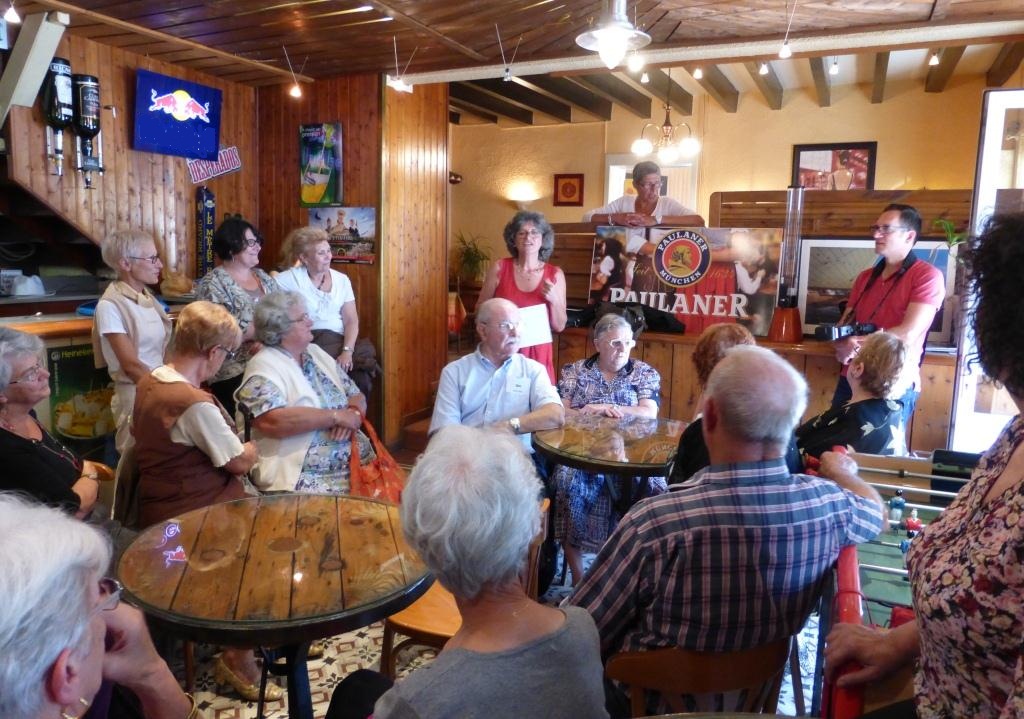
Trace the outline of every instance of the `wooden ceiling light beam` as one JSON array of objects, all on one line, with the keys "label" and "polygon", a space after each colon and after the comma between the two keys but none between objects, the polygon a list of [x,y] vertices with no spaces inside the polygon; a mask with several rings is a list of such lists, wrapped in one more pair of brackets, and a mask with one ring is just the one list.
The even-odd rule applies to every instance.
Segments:
[{"label": "wooden ceiling light beam", "polygon": [[532,112],[513,104],[497,98],[472,85],[461,83],[449,83],[449,93],[451,98],[493,114],[502,116],[525,125],[532,125],[534,121]]},{"label": "wooden ceiling light beam", "polygon": [[634,89],[626,83],[607,73],[602,74],[582,75],[572,77],[574,81],[583,84],[607,99],[620,105],[642,119],[651,119],[652,103],[649,96]]},{"label": "wooden ceiling light beam", "polygon": [[875,58],[872,86],[871,103],[876,104],[883,103],[890,55],[889,51],[885,51],[876,53]]},{"label": "wooden ceiling light beam", "polygon": [[759,62],[745,62],[744,66],[755,85],[760,91],[771,109],[781,110],[783,102],[783,88],[772,65],[768,62],[768,73],[762,76],[759,71]]},{"label": "wooden ceiling light beam", "polygon": [[925,83],[925,91],[931,93],[939,93],[944,90],[966,48],[965,46],[944,47],[939,53],[939,64],[929,68]]},{"label": "wooden ceiling light beam", "polygon": [[512,81],[493,79],[471,80],[471,84],[499,98],[524,107],[526,109],[540,112],[567,123],[572,121],[571,113],[572,109],[570,105],[551,98],[530,88]]},{"label": "wooden ceiling light beam", "polygon": [[610,120],[612,115],[612,102],[585,89],[579,85],[565,78],[553,77],[549,75],[531,75],[516,77],[514,81],[527,87],[547,93],[562,101],[567,102],[605,121]]},{"label": "wooden ceiling light beam", "polygon": [[631,73],[624,73],[627,80],[635,87],[652,95],[662,103],[670,105],[673,110],[684,116],[692,115],[693,97],[687,90],[674,81],[664,72],[656,68],[649,68],[647,72],[649,81],[646,85]]},{"label": "wooden ceiling light beam", "polygon": [[830,86],[824,57],[811,57],[809,61],[818,101],[819,107],[829,107],[831,104],[831,99]]},{"label": "wooden ceiling light beam", "polygon": [[703,78],[697,81],[702,87],[726,112],[733,113],[737,112],[738,106],[739,93],[719,67],[715,65],[709,65],[703,68]]},{"label": "wooden ceiling light beam", "polygon": [[987,86],[1001,86],[1016,72],[1024,58],[1024,41],[1004,43],[998,55],[986,75]]}]

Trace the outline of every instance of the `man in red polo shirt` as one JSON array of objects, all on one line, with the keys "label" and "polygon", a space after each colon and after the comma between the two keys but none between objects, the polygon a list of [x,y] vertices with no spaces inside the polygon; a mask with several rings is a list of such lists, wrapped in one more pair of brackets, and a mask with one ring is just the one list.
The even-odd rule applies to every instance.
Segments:
[{"label": "man in red polo shirt", "polygon": [[[920,380],[919,366],[923,358],[925,341],[931,324],[945,297],[945,284],[941,272],[928,262],[916,259],[910,252],[921,231],[921,216],[914,207],[901,204],[891,204],[885,208],[875,224],[870,228],[875,241],[875,251],[881,258],[874,266],[860,273],[854,282],[847,307],[839,324],[870,323],[899,337],[907,344],[907,361],[913,365],[907,372],[907,380],[914,380],[902,397],[904,430],[911,416],[919,394]],[[851,389],[846,377],[849,363],[856,355],[865,337],[851,336],[834,342],[837,360],[843,365],[832,403],[833,408],[845,404],[851,398]]]}]

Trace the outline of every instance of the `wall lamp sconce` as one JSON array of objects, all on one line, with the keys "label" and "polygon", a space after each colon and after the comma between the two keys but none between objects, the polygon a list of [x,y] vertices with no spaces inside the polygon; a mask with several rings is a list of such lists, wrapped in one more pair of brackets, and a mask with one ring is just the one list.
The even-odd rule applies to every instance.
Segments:
[{"label": "wall lamp sconce", "polygon": [[541,195],[536,186],[532,181],[524,180],[516,180],[509,185],[506,193],[506,197],[518,210],[523,211],[528,209],[533,202],[540,198]]}]

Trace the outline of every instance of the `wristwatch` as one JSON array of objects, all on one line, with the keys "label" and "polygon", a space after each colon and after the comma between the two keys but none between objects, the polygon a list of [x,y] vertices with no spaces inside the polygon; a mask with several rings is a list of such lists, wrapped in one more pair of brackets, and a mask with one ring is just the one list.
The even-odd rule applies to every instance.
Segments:
[{"label": "wristwatch", "polygon": [[509,424],[512,430],[515,434],[519,434],[521,429],[520,418],[514,417],[509,420]]},{"label": "wristwatch", "polygon": [[342,347],[342,352],[351,352],[353,351],[351,347],[346,345]]}]

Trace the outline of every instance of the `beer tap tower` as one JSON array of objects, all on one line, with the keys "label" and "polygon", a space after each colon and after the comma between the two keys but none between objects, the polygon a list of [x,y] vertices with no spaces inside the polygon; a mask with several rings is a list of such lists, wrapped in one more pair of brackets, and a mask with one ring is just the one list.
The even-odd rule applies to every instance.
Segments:
[{"label": "beer tap tower", "polygon": [[73,118],[72,91],[72,73],[69,61],[63,58],[54,57],[51,62],[44,82],[43,93],[41,97],[42,111],[46,121],[46,154],[53,175],[63,176],[63,149],[64,132],[72,123]]},{"label": "beer tap tower", "polygon": [[73,114],[73,125],[76,135],[76,169],[83,173],[86,189],[92,189],[91,172],[104,173],[102,158],[102,143],[100,127],[100,119],[101,105],[98,78],[90,75],[74,74],[72,78]]},{"label": "beer tap tower", "polygon": [[798,304],[798,267],[803,213],[804,187],[790,186],[787,193],[786,221],[783,238],[778,300],[768,335],[768,339],[775,342],[798,343],[802,338],[802,327]]}]

